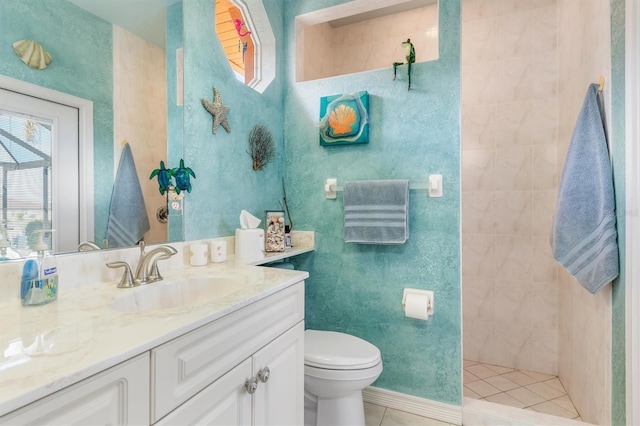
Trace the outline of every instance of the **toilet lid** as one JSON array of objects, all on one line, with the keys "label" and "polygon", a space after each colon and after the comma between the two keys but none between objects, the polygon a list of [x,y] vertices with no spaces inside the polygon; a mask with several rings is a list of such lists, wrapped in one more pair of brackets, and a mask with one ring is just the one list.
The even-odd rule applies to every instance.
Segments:
[{"label": "toilet lid", "polygon": [[305,365],[320,368],[338,370],[361,369],[372,367],[381,362],[381,357],[379,349],[371,343],[357,337],[344,333],[328,331],[305,330]]}]

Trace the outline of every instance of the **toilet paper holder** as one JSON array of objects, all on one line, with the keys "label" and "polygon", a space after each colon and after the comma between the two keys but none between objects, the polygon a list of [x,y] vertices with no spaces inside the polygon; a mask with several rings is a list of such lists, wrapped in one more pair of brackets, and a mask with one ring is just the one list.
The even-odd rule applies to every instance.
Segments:
[{"label": "toilet paper holder", "polygon": [[403,308],[406,304],[406,300],[409,294],[415,294],[426,295],[428,299],[427,313],[429,316],[433,315],[434,309],[434,295],[433,291],[416,289],[412,288],[404,288],[402,302]]}]

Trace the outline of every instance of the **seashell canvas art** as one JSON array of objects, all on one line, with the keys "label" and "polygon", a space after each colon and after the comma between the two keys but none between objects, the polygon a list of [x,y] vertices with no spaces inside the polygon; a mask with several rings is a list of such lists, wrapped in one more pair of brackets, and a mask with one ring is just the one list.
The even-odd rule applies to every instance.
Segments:
[{"label": "seashell canvas art", "polygon": [[30,67],[36,69],[44,69],[49,65],[52,60],[51,54],[45,50],[41,44],[34,40],[19,40],[12,44],[14,51],[21,61]]},{"label": "seashell canvas art", "polygon": [[320,145],[324,146],[368,143],[368,130],[369,126],[368,107],[368,94],[365,90],[360,92],[322,97],[320,109],[321,118],[320,123]]}]

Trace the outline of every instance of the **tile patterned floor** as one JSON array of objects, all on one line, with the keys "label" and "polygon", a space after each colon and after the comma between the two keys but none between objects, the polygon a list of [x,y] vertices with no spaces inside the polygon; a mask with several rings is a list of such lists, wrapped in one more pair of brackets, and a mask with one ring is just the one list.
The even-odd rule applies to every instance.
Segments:
[{"label": "tile patterned floor", "polygon": [[581,421],[580,416],[559,380],[556,376],[481,363],[464,359],[464,396],[501,404]]},{"label": "tile patterned floor", "polygon": [[419,416],[417,415],[365,402],[364,404],[365,412],[365,420],[366,426],[453,426],[451,424],[437,420]]}]

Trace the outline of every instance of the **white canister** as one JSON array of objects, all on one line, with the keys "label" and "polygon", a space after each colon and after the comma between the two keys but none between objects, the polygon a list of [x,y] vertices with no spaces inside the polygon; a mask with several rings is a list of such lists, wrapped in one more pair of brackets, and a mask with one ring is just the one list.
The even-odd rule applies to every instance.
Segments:
[{"label": "white canister", "polygon": [[225,262],[227,258],[227,244],[225,240],[215,240],[210,242],[210,254],[211,262],[218,263]]},{"label": "white canister", "polygon": [[205,243],[194,243],[189,246],[190,254],[190,266],[205,266],[208,262],[208,245]]}]

